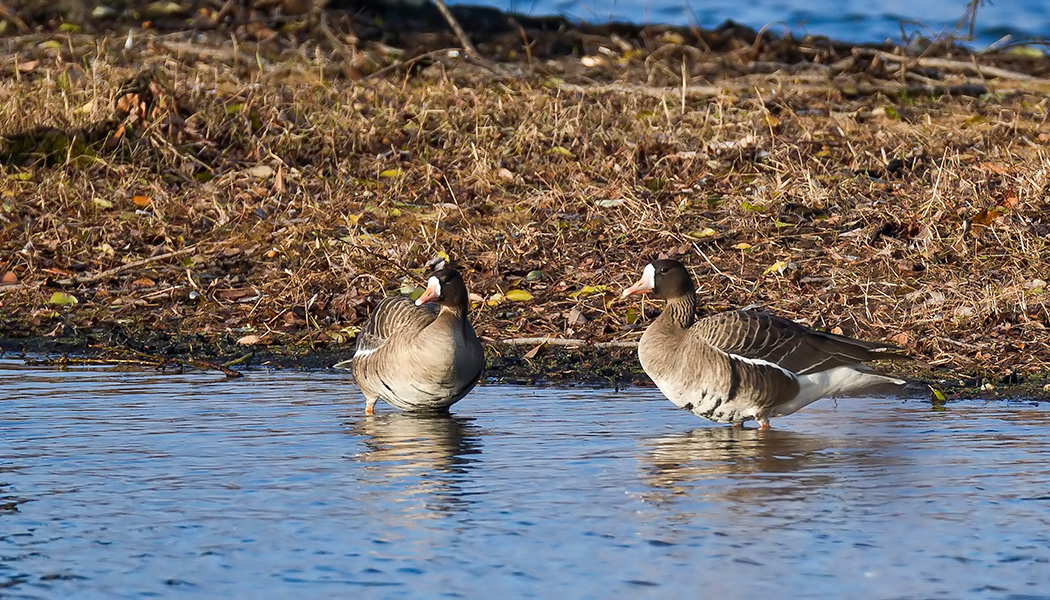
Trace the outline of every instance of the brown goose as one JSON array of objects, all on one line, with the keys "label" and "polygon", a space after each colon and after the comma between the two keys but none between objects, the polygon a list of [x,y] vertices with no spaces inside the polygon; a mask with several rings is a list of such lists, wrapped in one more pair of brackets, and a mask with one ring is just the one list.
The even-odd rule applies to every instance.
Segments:
[{"label": "brown goose", "polygon": [[381,301],[358,336],[356,352],[352,360],[335,366],[342,367],[350,363],[354,377],[366,399],[366,414],[373,414],[376,401],[381,398],[393,406],[406,411],[443,411],[466,395],[478,382],[484,366],[483,349],[467,316],[468,294],[461,276],[455,269],[445,268],[435,272],[428,280],[428,287],[414,303],[406,296],[388,297]]},{"label": "brown goose", "polygon": [[684,266],[676,260],[658,260],[646,266],[639,281],[623,292],[622,296],[650,292],[667,301],[665,309],[641,337],[638,353],[642,367],[668,399],[678,406],[712,421],[737,425],[755,419],[763,430],[768,428],[770,417],[789,415],[825,396],[856,393],[889,384],[902,386],[905,381],[875,373],[862,363],[877,359],[908,359],[898,347],[812,330],[787,319],[760,312],[735,311],[713,315],[699,320],[695,318],[696,294],[692,279]]}]

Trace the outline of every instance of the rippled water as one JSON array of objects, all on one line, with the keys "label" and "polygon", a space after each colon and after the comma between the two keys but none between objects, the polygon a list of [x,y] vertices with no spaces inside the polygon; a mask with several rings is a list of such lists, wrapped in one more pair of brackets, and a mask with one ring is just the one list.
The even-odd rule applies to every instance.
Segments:
[{"label": "rippled water", "polygon": [[[899,42],[903,33],[909,36],[919,34],[929,37],[954,31],[965,11],[968,0],[883,0],[876,2],[865,0],[751,0],[744,2],[685,0],[453,0],[450,4],[484,5],[531,15],[564,15],[572,19],[598,23],[614,21],[698,26],[711,29],[730,19],[757,29],[769,24],[779,31],[787,26],[795,35],[814,34],[852,42],[881,42],[887,39]],[[1050,37],[1050,2],[1043,0],[985,0],[978,10],[973,47],[982,48],[1009,34],[1016,41]],[[965,36],[965,27],[955,37]]]},{"label": "rippled water", "polygon": [[0,598],[135,598],[147,596],[202,598],[420,598],[424,597],[647,598],[739,597],[880,598],[1050,598],[1050,405],[1027,402],[957,402],[938,412],[923,400],[859,399],[820,402],[764,432],[708,425],[662,400],[657,391],[482,386],[456,406],[452,418],[417,418],[389,411],[369,419],[348,375],[254,372],[235,382],[207,373],[167,375],[88,368],[59,372],[0,360]]}]

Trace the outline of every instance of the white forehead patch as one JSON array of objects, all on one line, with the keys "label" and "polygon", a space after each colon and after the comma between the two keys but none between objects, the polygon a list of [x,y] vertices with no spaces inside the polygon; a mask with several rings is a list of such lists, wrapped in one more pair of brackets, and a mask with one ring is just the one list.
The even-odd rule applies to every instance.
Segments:
[{"label": "white forehead patch", "polygon": [[[427,291],[423,293],[426,294],[429,292],[433,292],[436,297],[440,298],[441,294],[441,286],[438,280],[435,276],[431,276],[428,281]],[[421,301],[423,297],[423,294],[415,301],[415,305],[419,306],[423,304]]]},{"label": "white forehead patch", "polygon": [[642,280],[647,287],[651,288],[655,288],[655,270],[654,266],[650,263],[645,266],[643,270],[642,276]]}]

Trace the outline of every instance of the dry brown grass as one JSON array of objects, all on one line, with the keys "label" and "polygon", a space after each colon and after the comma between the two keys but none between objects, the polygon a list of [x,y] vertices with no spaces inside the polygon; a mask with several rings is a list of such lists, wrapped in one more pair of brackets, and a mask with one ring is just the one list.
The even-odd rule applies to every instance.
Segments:
[{"label": "dry brown grass", "polygon": [[[421,283],[434,263],[446,256],[466,271],[478,332],[493,339],[554,335],[597,341],[636,339],[645,318],[615,296],[657,253],[671,253],[692,266],[707,310],[757,304],[810,325],[898,343],[931,364],[990,377],[1050,369],[1048,278],[1050,219],[1047,100],[1036,83],[1015,83],[982,96],[849,94],[809,76],[775,74],[710,84],[701,74],[667,86],[679,48],[636,54],[606,74],[616,85],[588,86],[586,78],[504,77],[452,59],[361,80],[340,76],[348,59],[303,45],[250,62],[221,45],[187,47],[144,38],[126,55],[118,42],[56,36],[48,43],[8,42],[14,62],[0,87],[0,133],[7,162],[0,180],[0,274],[12,272],[18,281],[0,286],[1,335],[170,337],[182,352],[258,334],[266,344],[317,348],[348,344],[376,298]],[[187,253],[77,284],[109,269],[185,248]],[[534,297],[525,303],[505,300],[506,292],[520,287]],[[57,290],[77,297],[73,307],[49,303]],[[578,58],[566,57],[558,72],[572,72]]]}]

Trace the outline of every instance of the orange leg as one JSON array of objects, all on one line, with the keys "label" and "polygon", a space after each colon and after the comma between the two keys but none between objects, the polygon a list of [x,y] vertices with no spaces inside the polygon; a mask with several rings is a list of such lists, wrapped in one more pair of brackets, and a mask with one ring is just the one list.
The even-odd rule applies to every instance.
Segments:
[{"label": "orange leg", "polygon": [[771,427],[768,420],[762,420],[760,421],[759,422],[759,430],[769,430],[772,428]]}]

